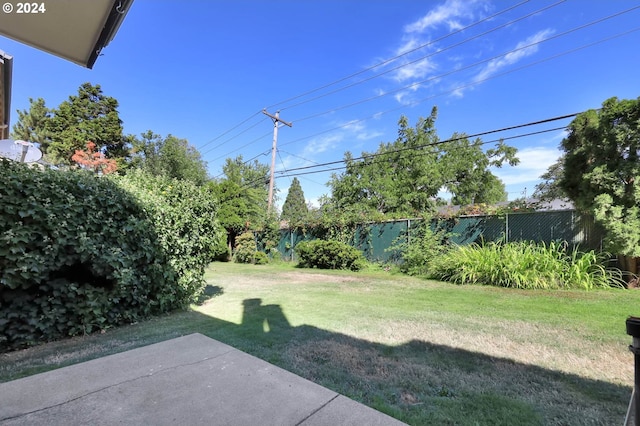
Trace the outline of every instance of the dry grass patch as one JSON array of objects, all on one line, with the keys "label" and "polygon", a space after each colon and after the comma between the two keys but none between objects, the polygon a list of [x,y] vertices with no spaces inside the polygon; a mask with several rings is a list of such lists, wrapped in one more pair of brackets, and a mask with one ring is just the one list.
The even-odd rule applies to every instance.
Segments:
[{"label": "dry grass patch", "polygon": [[483,287],[464,287],[378,272],[358,273],[294,269],[285,265],[260,266],[216,263],[207,274],[213,297],[193,310],[79,339],[72,339],[0,356],[0,374],[2,380],[151,343],[197,331],[263,359],[412,424],[465,425],[547,425],[622,424],[629,399],[633,374],[633,358],[626,348],[631,341],[624,331],[624,320],[640,306],[640,292],[611,291],[580,292],[525,291]]}]

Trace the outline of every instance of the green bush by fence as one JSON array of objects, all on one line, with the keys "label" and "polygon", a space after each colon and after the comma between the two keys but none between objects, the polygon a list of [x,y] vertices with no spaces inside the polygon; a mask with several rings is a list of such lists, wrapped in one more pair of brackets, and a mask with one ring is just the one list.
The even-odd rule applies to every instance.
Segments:
[{"label": "green bush by fence", "polygon": [[[584,216],[573,210],[562,211],[548,211],[513,213],[498,215],[476,216],[464,216],[452,218],[440,219],[432,224],[433,229],[446,229],[449,233],[451,242],[460,245],[466,245],[483,241],[532,241],[548,244],[552,242],[565,241],[572,247],[577,246],[586,249],[600,250],[603,232],[590,217]],[[394,262],[398,260],[398,253],[388,249],[400,240],[409,241],[420,225],[422,219],[404,219],[378,223],[369,223],[356,226],[350,244],[362,251],[368,261],[383,262]],[[283,229],[278,247],[279,251],[284,258],[291,259],[295,254],[293,250],[299,242],[319,238],[315,230]]]},{"label": "green bush by fence", "polygon": [[358,271],[364,267],[366,263],[365,259],[359,250],[347,244],[338,241],[332,240],[327,241],[323,240],[315,240],[311,241],[304,241],[297,245],[295,249],[299,259],[299,264],[301,267],[325,269],[346,269],[354,271]]}]

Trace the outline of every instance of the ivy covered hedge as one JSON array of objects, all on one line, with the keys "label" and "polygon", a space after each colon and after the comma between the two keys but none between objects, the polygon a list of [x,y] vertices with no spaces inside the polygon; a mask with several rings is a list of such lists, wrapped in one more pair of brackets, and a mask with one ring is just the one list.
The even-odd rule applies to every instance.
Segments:
[{"label": "ivy covered hedge", "polygon": [[214,218],[213,200],[195,207],[204,197],[191,185],[182,182],[172,186],[166,181],[135,174],[126,177],[102,178],[81,171],[36,170],[19,163],[0,160],[0,293],[0,352],[66,336],[86,333],[137,320],[184,306],[196,297],[203,284],[203,263],[213,255],[209,243],[220,234]]},{"label": "ivy covered hedge", "polygon": [[134,170],[125,176],[115,178],[119,186],[134,197],[152,223],[160,248],[168,255],[170,267],[178,275],[178,286],[183,304],[195,301],[205,286],[204,275],[207,266],[226,249],[226,233],[216,220],[216,203],[214,195],[209,188],[196,186],[188,181],[148,175],[138,170]]}]

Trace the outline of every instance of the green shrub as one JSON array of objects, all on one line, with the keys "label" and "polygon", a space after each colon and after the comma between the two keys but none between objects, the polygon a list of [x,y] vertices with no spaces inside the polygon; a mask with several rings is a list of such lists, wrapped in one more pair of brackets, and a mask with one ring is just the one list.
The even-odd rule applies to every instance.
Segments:
[{"label": "green shrub", "polygon": [[83,171],[36,170],[19,163],[0,161],[0,249],[0,352],[66,336],[87,333],[120,324],[130,323],[149,316],[183,307],[195,298],[202,287],[204,268],[213,254],[214,241],[222,235],[215,224],[212,198],[188,184],[146,177],[135,173],[126,177],[100,178]]},{"label": "green shrub", "polygon": [[257,265],[264,265],[269,263],[269,258],[267,254],[263,252],[259,251],[258,251],[254,253],[254,259],[253,263]]},{"label": "green shrub", "polygon": [[184,306],[197,300],[205,285],[204,274],[206,268],[221,251],[227,248],[221,241],[226,241],[226,234],[217,222],[215,198],[209,189],[198,186],[191,182],[146,174],[139,170],[134,170],[123,176],[114,178],[116,183],[134,197],[151,221],[161,247],[168,254],[170,266],[178,274],[178,285],[182,305]]},{"label": "green shrub", "polygon": [[404,273],[411,275],[428,275],[430,266],[433,261],[447,252],[451,247],[448,243],[448,233],[444,230],[439,230],[435,231],[430,228],[431,220],[425,219],[417,230],[413,231],[409,238],[404,236],[391,247],[386,250],[400,253],[399,269]]},{"label": "green shrub", "polygon": [[160,244],[152,220],[132,197],[108,179],[96,177],[86,172],[43,171],[31,168],[23,164],[0,160],[0,296],[0,350],[12,349],[65,336],[86,333],[113,325],[136,321],[141,318],[181,306],[183,296],[176,287],[177,274]]},{"label": "green shrub", "polygon": [[255,264],[260,265],[269,263],[269,259],[266,253],[257,250],[256,242],[256,238],[253,232],[249,231],[243,233],[236,238],[236,248],[234,254],[234,261],[237,263]]},{"label": "green shrub", "polygon": [[255,237],[253,232],[249,231],[241,234],[236,238],[236,245],[233,256],[234,262],[239,263],[254,263],[254,256],[257,251]]},{"label": "green shrub", "polygon": [[361,251],[353,247],[341,242],[333,240],[313,240],[300,242],[295,248],[296,253],[299,261],[299,266],[303,267],[325,269],[347,269],[357,271],[366,266],[366,261]]},{"label": "green shrub", "polygon": [[623,286],[620,271],[604,268],[603,263],[604,258],[591,251],[583,253],[574,248],[569,254],[566,243],[537,244],[533,242],[512,242],[510,243],[492,243],[477,245],[461,246],[439,257],[433,263],[431,277],[460,284],[480,284],[519,288],[540,289],[578,288],[586,289],[603,288],[614,286]]}]

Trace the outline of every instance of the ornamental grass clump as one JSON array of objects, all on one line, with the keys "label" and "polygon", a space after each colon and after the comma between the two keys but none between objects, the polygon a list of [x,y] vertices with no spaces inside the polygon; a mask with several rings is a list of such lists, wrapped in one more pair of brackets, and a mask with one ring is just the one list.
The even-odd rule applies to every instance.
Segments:
[{"label": "ornamental grass clump", "polygon": [[460,247],[444,254],[433,262],[430,275],[435,278],[459,284],[477,284],[526,289],[579,289],[608,288],[614,286],[624,287],[624,282],[619,270],[605,268],[604,263],[607,254],[599,255],[593,251],[581,252],[576,248],[569,250],[566,243],[548,243],[523,242],[474,244]]}]

